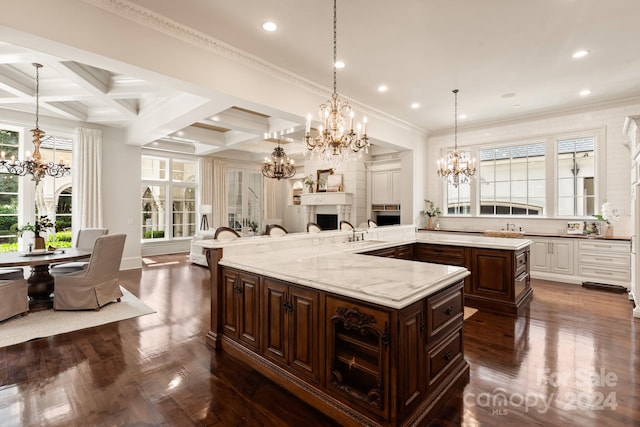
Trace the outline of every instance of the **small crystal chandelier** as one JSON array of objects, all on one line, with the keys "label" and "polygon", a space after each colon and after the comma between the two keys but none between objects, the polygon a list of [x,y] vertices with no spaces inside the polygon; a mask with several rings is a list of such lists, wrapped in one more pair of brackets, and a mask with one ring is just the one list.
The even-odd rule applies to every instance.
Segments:
[{"label": "small crystal chandelier", "polygon": [[10,160],[6,160],[4,151],[0,152],[0,167],[4,167],[10,174],[24,176],[28,174],[32,174],[32,179],[37,185],[44,176],[51,176],[55,178],[62,177],[70,174],[70,167],[63,162],[57,163],[43,161],[40,151],[41,139],[46,133],[39,128],[39,70],[43,65],[34,62],[32,65],[36,68],[36,119],[35,128],[31,130],[33,136],[34,152],[30,157],[29,152],[26,153],[27,160],[16,160],[14,155]]},{"label": "small crystal chandelier", "polygon": [[455,187],[457,188],[459,184],[469,183],[470,178],[474,176],[476,172],[475,163],[475,158],[469,160],[464,152],[458,151],[457,142],[457,125],[458,115],[457,111],[458,107],[457,100],[458,88],[452,91],[455,97],[454,128],[454,150],[447,153],[446,159],[442,159],[437,162],[437,172],[439,176],[445,179]]},{"label": "small crystal chandelier", "polygon": [[262,174],[268,178],[274,178],[278,180],[285,178],[285,179],[290,178],[296,173],[293,160],[287,156],[283,148],[280,147],[280,142],[278,139],[278,146],[276,147],[271,155],[271,159],[265,157],[262,167]]},{"label": "small crystal chandelier", "polygon": [[[311,116],[307,117],[305,137],[305,154],[310,151],[312,159],[316,157],[336,166],[344,160],[351,160],[363,156],[360,150],[364,148],[367,153],[370,144],[366,131],[367,118],[363,117],[363,125],[358,124],[356,132],[354,129],[354,113],[348,102],[340,100],[337,93],[337,74],[336,70],[337,54],[337,0],[334,0],[333,17],[333,93],[328,103],[320,105],[320,119],[324,125],[319,127],[317,136],[311,137]],[[347,116],[349,121],[349,130],[346,129]]]}]

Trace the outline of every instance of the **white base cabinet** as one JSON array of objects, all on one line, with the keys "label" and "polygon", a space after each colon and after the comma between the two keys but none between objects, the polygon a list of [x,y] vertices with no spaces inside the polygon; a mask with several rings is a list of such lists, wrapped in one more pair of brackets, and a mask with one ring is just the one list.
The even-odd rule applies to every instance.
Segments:
[{"label": "white base cabinet", "polygon": [[586,281],[624,286],[629,290],[631,283],[631,241],[601,239],[528,237],[534,242],[531,246],[531,277],[541,279],[579,284]]}]

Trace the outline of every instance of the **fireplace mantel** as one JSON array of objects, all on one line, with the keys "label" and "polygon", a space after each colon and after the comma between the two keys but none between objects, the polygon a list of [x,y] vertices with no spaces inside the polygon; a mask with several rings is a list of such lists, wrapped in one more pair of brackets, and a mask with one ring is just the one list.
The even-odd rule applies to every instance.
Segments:
[{"label": "fireplace mantel", "polygon": [[338,223],[343,220],[350,221],[351,208],[353,201],[353,193],[335,192],[323,192],[321,193],[310,193],[302,194],[301,199],[301,204],[305,210],[307,222],[316,222],[316,210],[318,206],[335,206],[338,219]]}]

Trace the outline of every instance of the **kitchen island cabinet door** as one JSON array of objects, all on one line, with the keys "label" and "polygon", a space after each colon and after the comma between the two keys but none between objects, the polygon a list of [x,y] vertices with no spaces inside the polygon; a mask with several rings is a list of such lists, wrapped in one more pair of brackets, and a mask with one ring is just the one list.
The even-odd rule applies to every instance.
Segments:
[{"label": "kitchen island cabinet door", "polygon": [[235,339],[241,342],[247,346],[257,350],[259,347],[259,326],[258,309],[259,291],[258,286],[259,280],[258,276],[225,268],[222,273],[222,290],[224,302],[223,307],[223,328],[226,335]]},{"label": "kitchen island cabinet door", "polygon": [[269,278],[263,278],[263,314],[264,346],[263,353],[265,357],[294,371],[299,375],[308,379],[315,383],[319,383],[320,375],[320,361],[319,336],[320,313],[319,292],[291,285]]}]

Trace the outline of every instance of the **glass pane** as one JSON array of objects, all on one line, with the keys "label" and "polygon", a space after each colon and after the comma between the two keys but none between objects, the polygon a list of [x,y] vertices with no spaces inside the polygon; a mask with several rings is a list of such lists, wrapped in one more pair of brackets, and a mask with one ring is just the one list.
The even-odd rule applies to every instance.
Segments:
[{"label": "glass pane", "polygon": [[576,192],[575,186],[576,182],[574,178],[566,178],[562,179],[558,179],[558,197],[573,197]]},{"label": "glass pane", "polygon": [[168,159],[163,159],[143,156],[141,160],[141,175],[142,179],[153,180],[167,180]]},{"label": "glass pane", "polygon": [[545,193],[545,189],[544,180],[528,180],[528,194],[530,198],[535,198],[544,200]]},{"label": "glass pane", "polygon": [[243,222],[242,209],[242,173],[238,171],[229,171],[227,174],[227,200],[228,222],[228,227],[232,228],[237,231],[241,231]]},{"label": "glass pane", "polygon": [[513,201],[515,197],[526,200],[527,196],[527,181],[512,181],[511,184],[511,190],[512,199]]},{"label": "glass pane", "polygon": [[194,235],[196,230],[195,199],[195,190],[192,188],[185,188],[173,187],[172,191],[173,209],[172,213],[173,227],[173,238],[186,237]]},{"label": "glass pane", "polygon": [[558,215],[563,216],[574,216],[574,203],[575,201],[573,197],[559,197],[558,210]]},{"label": "glass pane", "polygon": [[491,201],[495,200],[495,184],[493,183],[482,183],[480,187],[480,197],[481,203],[485,202],[486,201]]},{"label": "glass pane", "polygon": [[191,161],[181,160],[173,160],[172,167],[173,167],[172,174],[173,172],[172,180],[179,182],[196,182],[196,163]]},{"label": "glass pane", "polygon": [[142,239],[156,239],[165,237],[166,207],[166,188],[163,186],[148,186],[142,185]]},{"label": "glass pane", "polygon": [[493,182],[495,178],[495,164],[491,161],[481,162],[479,172],[481,182]]},{"label": "glass pane", "polygon": [[495,197],[496,201],[503,202],[499,204],[510,203],[510,182],[500,182],[496,184],[496,193]]},{"label": "glass pane", "polygon": [[535,157],[537,158],[530,158],[528,166],[528,175],[529,179],[540,179],[544,180],[545,176],[545,163],[543,158]]},{"label": "glass pane", "polygon": [[517,159],[513,159],[511,163],[511,180],[526,180],[528,176],[528,163],[526,158],[521,158]]}]

